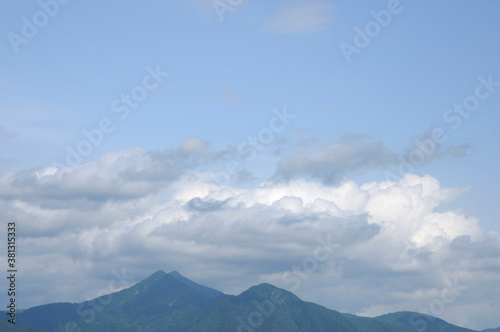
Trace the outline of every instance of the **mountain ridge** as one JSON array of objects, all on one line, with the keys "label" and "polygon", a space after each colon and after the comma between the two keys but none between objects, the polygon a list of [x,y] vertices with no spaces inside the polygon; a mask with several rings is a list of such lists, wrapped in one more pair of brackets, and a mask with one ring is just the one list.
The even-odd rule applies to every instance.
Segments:
[{"label": "mountain ridge", "polygon": [[[80,303],[55,303],[32,307],[19,313],[15,326],[0,325],[2,331],[37,332],[46,331],[50,332],[139,331],[196,331],[219,332],[232,331],[249,332],[256,331],[319,332],[324,331],[353,332],[480,332],[453,325],[435,317],[412,312],[402,311],[374,317],[362,317],[336,311],[314,303],[303,301],[294,294],[288,291],[267,283],[252,286],[238,295],[228,295],[214,289],[196,283],[176,271],[168,273],[158,270],[140,282],[122,290]],[[481,331],[482,332],[499,332],[500,328]]]}]

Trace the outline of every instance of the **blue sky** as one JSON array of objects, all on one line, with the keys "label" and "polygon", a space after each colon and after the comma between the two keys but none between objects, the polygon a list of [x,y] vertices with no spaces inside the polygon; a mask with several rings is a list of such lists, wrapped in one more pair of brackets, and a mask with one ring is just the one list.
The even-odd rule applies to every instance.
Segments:
[{"label": "blue sky", "polygon": [[[435,257],[410,268],[417,275],[444,262],[455,262],[452,268],[436,271],[426,284],[415,283],[410,289],[395,289],[405,300],[388,295],[378,304],[375,290],[339,271],[338,282],[349,280],[364,298],[341,304],[321,296],[336,287],[325,281],[335,268],[317,271],[317,287],[312,281],[297,294],[332,308],[370,315],[403,308],[414,311],[432,299],[432,292],[458,265],[474,290],[474,273],[490,273],[494,280],[500,280],[498,257],[500,245],[496,198],[500,196],[498,133],[500,96],[499,2],[349,1],[304,0],[276,1],[224,1],[226,12],[209,0],[168,0],[92,2],[36,1],[9,2],[1,5],[0,82],[0,199],[3,218],[19,221],[20,234],[34,249],[24,248],[26,259],[46,262],[41,272],[32,267],[23,269],[27,287],[24,303],[28,306],[59,300],[81,300],[84,292],[91,294],[110,274],[105,261],[116,261],[116,269],[127,267],[140,279],[157,269],[176,270],[227,292],[237,292],[260,281],[279,283],[277,275],[285,273],[291,264],[277,253],[275,261],[257,261],[250,244],[230,244],[248,265],[231,265],[231,257],[213,255],[202,259],[214,262],[211,276],[198,275],[194,266],[203,258],[185,247],[189,243],[208,246],[199,230],[191,229],[216,213],[212,208],[190,213],[193,202],[233,201],[271,209],[263,225],[270,226],[278,201],[285,199],[280,211],[306,221],[315,210],[308,202],[328,201],[328,189],[345,193],[342,202],[331,200],[341,211],[334,218],[365,218],[366,227],[376,225],[380,230],[339,261],[365,262],[365,249],[382,238],[387,223],[402,217],[389,208],[379,220],[367,197],[394,187],[399,196],[386,197],[390,204],[417,207],[422,203],[427,214],[415,219],[399,239],[406,244],[402,252],[429,251]],[[473,329],[500,326],[495,310],[500,289],[497,284],[485,298],[462,296],[440,316]],[[186,258],[183,263],[165,258],[155,260],[160,248],[137,244],[137,257],[125,260],[116,259],[132,250],[125,242],[134,236],[126,232],[149,221],[158,229],[171,227],[179,233],[179,248],[169,249]],[[51,277],[51,271],[59,271],[67,279],[78,274],[89,283],[53,294],[37,292],[36,272],[46,283]],[[455,257],[448,247],[465,237],[470,240],[470,255]],[[237,204],[214,217],[229,225],[239,221]],[[309,217],[301,217],[287,197],[301,199]],[[291,227],[282,229],[283,237],[305,249]],[[396,258],[381,264],[387,273],[381,281],[389,283],[391,269],[399,264]],[[183,228],[163,215],[171,208],[187,227]],[[236,164],[234,172],[223,184],[213,179]],[[83,151],[73,164],[68,163],[68,149],[77,150]],[[472,265],[471,257],[485,257],[484,270]],[[51,259],[59,255],[69,263],[50,267]],[[422,189],[419,198],[408,198],[410,187]],[[361,189],[351,196],[341,190],[352,185]],[[62,248],[75,242],[82,246],[58,252],[56,243]],[[222,251],[231,234],[232,225],[219,245]],[[464,105],[473,111],[453,112],[454,105]],[[272,193],[264,202],[258,192],[264,188]],[[289,255],[301,261],[307,249]],[[297,192],[291,189],[298,183],[308,190]],[[416,157],[411,169],[400,166]],[[145,242],[152,235],[145,230],[140,235]],[[276,112],[290,116],[278,122]],[[358,51],[345,55],[345,45]],[[83,132],[94,133],[94,144]],[[306,192],[321,186],[310,198]],[[444,140],[436,145],[433,133]],[[363,207],[348,208],[361,200]],[[473,304],[483,311],[467,310]],[[135,93],[127,107],[124,100]],[[147,262],[135,261],[142,255]]]}]

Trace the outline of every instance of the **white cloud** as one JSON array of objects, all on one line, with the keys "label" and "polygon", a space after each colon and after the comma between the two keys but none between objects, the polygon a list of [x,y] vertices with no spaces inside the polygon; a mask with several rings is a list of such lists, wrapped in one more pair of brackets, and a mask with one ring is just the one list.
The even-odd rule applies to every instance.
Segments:
[{"label": "white cloud", "polygon": [[209,143],[206,141],[199,138],[189,138],[182,142],[179,150],[183,153],[188,154],[199,155],[203,155],[207,152],[209,147]]},{"label": "white cloud", "polygon": [[277,33],[291,33],[317,31],[326,28],[331,19],[333,5],[326,1],[305,1],[285,9],[275,15],[268,24],[268,29]]},{"label": "white cloud", "polygon": [[317,148],[317,144],[308,144],[304,147],[304,141],[291,148],[292,154],[283,158],[278,162],[274,178],[276,180],[288,180],[298,177],[308,177],[319,180],[326,184],[337,184],[345,177],[359,174],[363,172],[377,170],[394,170],[397,174],[389,172],[385,174],[387,178],[400,178],[407,172],[411,172],[426,164],[441,158],[458,158],[466,156],[471,148],[466,144],[458,146],[437,144],[429,138],[433,129],[432,125],[424,134],[416,138],[403,154],[394,152],[381,142],[373,139],[366,135],[344,134],[336,141],[325,147]]}]

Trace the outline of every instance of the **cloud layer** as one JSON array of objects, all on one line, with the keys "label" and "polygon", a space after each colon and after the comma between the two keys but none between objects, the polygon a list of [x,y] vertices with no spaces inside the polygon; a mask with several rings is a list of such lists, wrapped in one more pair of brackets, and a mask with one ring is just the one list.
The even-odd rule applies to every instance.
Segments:
[{"label": "cloud layer", "polygon": [[[112,272],[124,269],[138,281],[158,269],[176,270],[197,281],[230,293],[239,293],[249,286],[261,282],[268,282],[295,292],[304,299],[317,302],[334,309],[369,315],[404,309],[415,311],[428,308],[451,280],[467,287],[444,311],[434,313],[455,323],[472,327],[500,325],[500,321],[492,321],[500,292],[500,235],[482,230],[476,218],[446,208],[446,203],[464,194],[464,190],[441,187],[438,180],[429,176],[406,175],[398,181],[371,182],[360,185],[348,179],[328,184],[294,177],[285,182],[262,182],[256,186],[242,188],[219,186],[212,181],[213,174],[196,170],[199,162],[217,159],[221,152],[211,151],[207,142],[191,138],[177,149],[156,154],[135,149],[105,155],[98,161],[67,169],[39,168],[9,173],[0,178],[0,212],[2,220],[16,220],[19,226],[20,260],[24,290],[20,300],[23,306],[59,301],[78,301],[95,296],[113,276]],[[385,156],[390,154],[380,143],[362,141],[350,148],[333,145],[328,152],[346,155],[345,159],[332,159],[331,164],[339,169],[372,163],[376,158],[356,159],[355,154]],[[314,262],[315,250],[322,243],[330,243],[327,258]]]}]

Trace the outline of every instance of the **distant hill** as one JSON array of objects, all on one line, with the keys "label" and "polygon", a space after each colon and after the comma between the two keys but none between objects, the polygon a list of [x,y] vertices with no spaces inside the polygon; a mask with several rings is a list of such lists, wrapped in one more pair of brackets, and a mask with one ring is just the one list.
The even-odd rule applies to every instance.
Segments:
[{"label": "distant hill", "polygon": [[[217,332],[272,332],[332,332],[478,332],[455,326],[437,318],[410,312],[398,312],[373,318],[363,317],[338,312],[313,303],[303,301],[288,291],[266,284],[257,285],[236,296],[224,294],[216,290],[195,283],[175,271],[168,273],[158,271],[149,277],[129,288],[82,303],[56,303],[33,307],[17,314],[16,327],[1,320],[0,331],[42,332],[40,330],[59,332],[93,332],[101,331],[112,332],[116,331],[125,332],[147,331],[192,332],[196,331]],[[496,329],[487,332],[500,332]]]},{"label": "distant hill", "polygon": [[375,317],[377,319],[398,327],[403,328],[410,326],[418,330],[429,332],[478,332],[469,329],[458,327],[438,318],[428,315],[418,313],[410,312],[397,312]]}]

